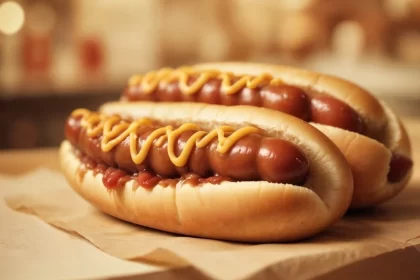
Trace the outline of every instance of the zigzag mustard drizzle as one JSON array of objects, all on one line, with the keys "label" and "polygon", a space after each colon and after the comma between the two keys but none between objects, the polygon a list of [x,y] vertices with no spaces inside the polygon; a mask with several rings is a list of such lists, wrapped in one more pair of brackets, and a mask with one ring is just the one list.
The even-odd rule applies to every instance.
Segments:
[{"label": "zigzag mustard drizzle", "polygon": [[[247,135],[260,132],[257,127],[248,126],[238,129],[228,126],[220,126],[208,132],[200,130],[198,126],[192,123],[186,123],[175,129],[170,125],[157,128],[146,139],[139,151],[137,145],[137,129],[142,126],[151,126],[153,122],[149,119],[143,118],[130,122],[123,119],[119,116],[106,116],[102,114],[84,109],[76,109],[70,114],[74,117],[81,116],[81,126],[86,129],[86,132],[89,137],[103,136],[100,143],[102,151],[107,152],[111,150],[129,136],[130,144],[130,156],[135,164],[140,164],[145,160],[152,145],[159,147],[163,145],[166,139],[168,140],[168,147],[167,152],[172,163],[177,167],[181,167],[186,165],[194,147],[202,148],[206,146],[217,136],[218,144],[216,150],[221,153],[226,153],[238,140]],[[177,137],[184,132],[190,130],[195,132],[187,141],[180,155],[176,157],[175,150]],[[226,133],[230,133],[229,137],[225,137]]]},{"label": "zigzag mustard drizzle", "polygon": [[[140,86],[145,94],[150,94],[156,90],[159,84],[166,84],[179,79],[179,87],[182,93],[188,95],[196,94],[210,79],[217,78],[221,80],[221,92],[231,95],[236,93],[245,87],[253,89],[261,85],[279,85],[283,84],[283,81],[277,78],[273,78],[270,74],[264,73],[257,76],[244,75],[238,76],[230,72],[224,72],[213,70],[207,70],[201,71],[187,67],[181,67],[176,69],[168,68],[163,68],[157,71],[152,71],[142,75],[135,75],[130,78],[128,82],[128,86]],[[196,80],[192,84],[188,85],[188,80],[191,75],[198,75]],[[236,77],[240,77],[236,82],[232,83],[232,79]]]}]

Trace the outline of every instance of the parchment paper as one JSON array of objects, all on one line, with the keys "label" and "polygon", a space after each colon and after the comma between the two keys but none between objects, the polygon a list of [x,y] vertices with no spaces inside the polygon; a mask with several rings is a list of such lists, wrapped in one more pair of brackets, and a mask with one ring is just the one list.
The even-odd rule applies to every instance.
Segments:
[{"label": "parchment paper", "polygon": [[385,253],[411,247],[417,249],[415,257],[420,258],[420,183],[413,181],[407,189],[395,199],[373,210],[351,213],[331,228],[316,237],[298,243],[282,244],[259,244],[255,245],[217,241],[179,236],[148,229],[117,220],[99,212],[73,192],[61,174],[55,171],[41,169],[14,179],[11,184],[27,185],[24,191],[20,188],[6,196],[5,200],[9,207],[19,211],[34,214],[44,221],[59,228],[72,233],[91,242],[95,246],[107,253],[118,258],[155,263],[176,267],[192,266],[207,276],[216,279],[245,279],[275,276],[284,279],[307,279],[330,272],[349,264]]}]

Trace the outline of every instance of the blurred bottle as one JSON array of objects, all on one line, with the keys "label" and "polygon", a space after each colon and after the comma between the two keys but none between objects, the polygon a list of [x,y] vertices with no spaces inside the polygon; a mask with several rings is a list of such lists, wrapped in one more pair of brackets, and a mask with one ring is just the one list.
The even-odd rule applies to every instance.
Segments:
[{"label": "blurred bottle", "polygon": [[24,74],[26,80],[31,80],[32,83],[46,82],[49,78],[52,63],[53,45],[53,40],[52,36],[55,28],[56,14],[53,8],[46,3],[40,3],[28,5],[26,9],[27,19],[23,32],[22,53],[22,61]]},{"label": "blurred bottle", "polygon": [[96,36],[93,35],[84,37],[79,39],[77,48],[78,52],[78,56],[82,72],[88,80],[101,80],[105,77],[103,77],[104,58],[104,49],[102,41]]},{"label": "blurred bottle", "polygon": [[159,10],[162,1],[139,1],[135,0],[115,1],[96,1],[74,0],[74,39],[76,43],[79,71],[82,79],[89,83],[94,83],[101,87],[106,84],[108,88],[114,86],[120,88],[122,83],[126,81],[134,72],[146,71],[157,66],[159,49],[157,42],[159,34]]}]

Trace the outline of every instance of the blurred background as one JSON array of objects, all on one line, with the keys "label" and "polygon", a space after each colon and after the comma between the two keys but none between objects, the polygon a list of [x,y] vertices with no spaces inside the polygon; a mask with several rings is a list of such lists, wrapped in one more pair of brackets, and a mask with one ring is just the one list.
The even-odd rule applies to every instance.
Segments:
[{"label": "blurred background", "polygon": [[63,124],[67,114],[77,107],[94,108],[106,101],[118,98],[129,77],[134,74],[165,66],[174,67],[198,62],[235,60],[286,64],[310,69],[343,77],[359,84],[390,103],[391,107],[404,116],[420,116],[420,0],[200,0],[123,0],[119,1],[103,0],[92,1],[82,0],[22,0],[18,1],[0,1],[0,149],[12,149],[57,146],[63,137]]}]

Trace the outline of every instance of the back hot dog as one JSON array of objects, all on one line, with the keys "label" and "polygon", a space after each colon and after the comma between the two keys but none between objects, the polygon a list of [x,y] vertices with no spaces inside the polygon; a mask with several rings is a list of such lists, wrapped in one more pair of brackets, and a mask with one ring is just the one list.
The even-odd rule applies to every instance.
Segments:
[{"label": "back hot dog", "polygon": [[412,171],[411,148],[405,129],[398,118],[387,105],[356,85],[338,78],[293,68],[264,64],[242,63],[208,63],[174,69],[166,68],[141,75],[133,75],[121,97],[121,102],[196,102],[228,106],[249,105],[283,112],[294,116],[310,123],[329,137],[345,155],[352,168],[355,187],[352,208],[369,207],[388,200],[395,196],[406,186]]},{"label": "back hot dog", "polygon": [[125,103],[106,103],[96,112],[83,109],[76,110],[68,117],[65,128],[66,139],[60,147],[60,158],[63,172],[73,189],[100,210],[115,217],[137,224],[165,231],[192,236],[250,242],[292,241],[313,236],[334,223],[345,213],[351,201],[353,186],[352,174],[345,158],[336,146],[321,132],[302,120],[280,112],[253,106],[223,106],[200,103],[161,103],[157,102]]},{"label": "back hot dog", "polygon": [[236,76],[231,73],[212,71],[197,72],[192,69],[179,69],[173,70],[163,69],[157,72],[151,72],[143,76],[134,76],[130,79],[129,84],[122,96],[122,100],[137,101],[182,102],[202,102],[212,104],[231,105],[248,105],[273,109],[287,113],[307,121],[330,125],[359,133],[363,133],[363,123],[361,117],[347,104],[335,98],[318,94],[310,96],[303,90],[297,87],[283,84],[279,79],[275,79],[270,75],[263,74],[259,76]]}]

